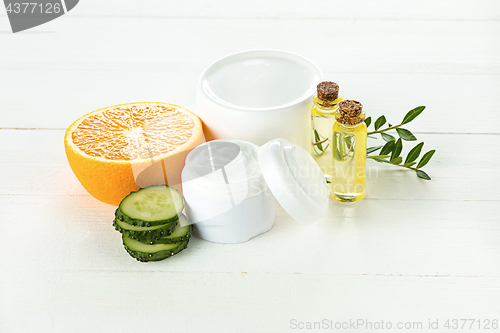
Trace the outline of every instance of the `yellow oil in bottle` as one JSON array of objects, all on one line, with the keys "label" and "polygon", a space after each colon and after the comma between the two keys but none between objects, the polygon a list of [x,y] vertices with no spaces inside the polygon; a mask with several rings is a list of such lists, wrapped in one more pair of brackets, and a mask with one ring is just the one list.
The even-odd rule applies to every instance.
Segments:
[{"label": "yellow oil in bottle", "polygon": [[320,167],[324,175],[327,182],[331,182],[332,167],[331,140],[333,123],[335,123],[335,112],[337,108],[336,105],[327,108],[318,106],[317,102],[315,97],[315,104],[312,108],[311,112],[312,132],[312,155],[316,162]]},{"label": "yellow oil in bottle", "polygon": [[[332,171],[330,181],[332,196],[336,199],[343,202],[352,202],[360,200],[364,197],[366,190],[366,157],[367,129],[366,124],[362,121],[364,118],[364,114],[355,115],[356,121],[348,121],[345,123],[338,121],[341,117],[337,111],[337,118],[332,127],[331,151]],[[348,125],[351,123],[356,123],[353,125]]]},{"label": "yellow oil in bottle", "polygon": [[343,100],[339,95],[339,87],[335,82],[325,81],[318,84],[316,93],[313,99],[314,104],[311,111],[312,138],[311,142],[312,146],[311,152],[312,156],[321,169],[327,182],[330,183],[330,179],[332,172],[332,164],[331,143],[332,127],[335,121],[335,113],[338,107],[338,103]]}]

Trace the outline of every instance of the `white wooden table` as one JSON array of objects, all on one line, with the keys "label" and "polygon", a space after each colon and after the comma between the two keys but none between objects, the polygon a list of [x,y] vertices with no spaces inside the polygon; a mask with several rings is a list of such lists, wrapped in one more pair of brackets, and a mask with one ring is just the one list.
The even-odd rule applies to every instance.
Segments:
[{"label": "white wooden table", "polygon": [[[306,322],[369,320],[373,325],[391,322],[394,331],[429,331],[429,321],[438,321],[440,332],[495,332],[482,329],[487,320],[500,319],[500,111],[500,2],[495,0],[352,1],[253,0],[244,2],[215,0],[170,1],[152,0],[83,0],[68,15],[25,32],[12,35],[6,14],[0,9],[0,303],[0,332],[309,332]],[[424,150],[438,149],[427,170],[433,181],[418,180],[412,172],[368,162],[379,171],[369,179],[366,199],[354,204],[331,203],[329,214],[311,227],[298,226],[280,207],[274,229],[244,244],[222,245],[194,238],[186,251],[165,261],[145,264],[133,260],[123,249],[120,236],[112,226],[114,208],[90,197],[75,178],[66,160],[63,144],[64,129],[80,116],[103,106],[136,101],[164,101],[186,106],[193,105],[196,80],[207,64],[229,53],[256,48],[282,49],[302,54],[318,64],[328,79],[338,82],[344,95],[360,100],[373,118],[382,114],[395,124],[414,106],[427,105],[426,111],[408,126],[425,145]],[[467,326],[453,330],[453,319],[477,319],[472,329]],[[367,326],[345,327],[338,332],[383,332]],[[399,322],[409,329],[394,329]],[[450,330],[443,327],[449,318]]]}]

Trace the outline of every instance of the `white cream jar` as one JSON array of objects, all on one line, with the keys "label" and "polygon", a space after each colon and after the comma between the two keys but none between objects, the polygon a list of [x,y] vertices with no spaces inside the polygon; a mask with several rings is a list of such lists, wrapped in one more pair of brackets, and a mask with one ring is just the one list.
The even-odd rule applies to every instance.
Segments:
[{"label": "white cream jar", "polygon": [[273,226],[275,219],[275,199],[271,193],[262,175],[258,162],[258,146],[252,143],[240,140],[216,140],[200,145],[190,152],[186,159],[184,168],[182,172],[183,192],[186,205],[186,213],[191,223],[195,224],[195,229],[199,237],[213,242],[228,243],[240,243],[267,231]]},{"label": "white cream jar", "polygon": [[237,243],[242,242],[267,231],[273,226],[275,219],[275,198],[293,219],[302,224],[311,224],[324,216],[328,210],[329,198],[329,189],[321,170],[308,152],[285,139],[279,138],[270,141],[260,147],[250,142],[238,140],[214,140],[201,145],[192,150],[187,157],[182,176],[186,212],[199,237],[210,241],[224,243]]},{"label": "white cream jar", "polygon": [[296,54],[275,50],[253,50],[230,55],[211,64],[202,74],[199,81],[196,96],[196,113],[203,121],[206,140],[233,138],[245,140],[261,145],[275,138],[283,138],[301,147],[309,152],[310,150],[312,97],[318,83],[322,81],[322,74],[318,67],[309,60]]}]

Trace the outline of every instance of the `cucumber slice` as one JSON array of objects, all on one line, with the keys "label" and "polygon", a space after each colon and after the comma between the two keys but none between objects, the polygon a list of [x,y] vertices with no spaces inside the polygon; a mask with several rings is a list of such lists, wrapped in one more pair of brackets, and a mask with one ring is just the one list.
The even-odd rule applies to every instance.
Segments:
[{"label": "cucumber slice", "polygon": [[[168,244],[181,242],[189,239],[192,235],[193,229],[192,225],[187,224],[189,223],[187,219],[183,214],[179,218],[179,222],[171,234],[169,235],[157,238],[152,238],[150,244]],[[138,239],[139,241],[143,241],[142,239]]]},{"label": "cucumber slice", "polygon": [[152,261],[157,261],[165,259],[174,255],[185,249],[187,247],[189,240],[186,240],[182,242],[169,244],[159,244],[149,245],[133,239],[122,234],[122,238],[124,246],[127,251],[131,256],[139,261],[145,262]]},{"label": "cucumber slice", "polygon": [[163,236],[168,236],[172,234],[178,224],[177,221],[162,225],[149,227],[145,227],[133,226],[119,220],[116,217],[112,223],[116,230],[128,237],[135,239],[141,239],[141,241],[148,243]]},{"label": "cucumber slice", "polygon": [[166,224],[177,220],[184,207],[182,195],[177,190],[165,185],[159,186],[150,186],[131,193],[123,199],[115,213],[116,217],[121,221],[134,226],[147,227]]}]

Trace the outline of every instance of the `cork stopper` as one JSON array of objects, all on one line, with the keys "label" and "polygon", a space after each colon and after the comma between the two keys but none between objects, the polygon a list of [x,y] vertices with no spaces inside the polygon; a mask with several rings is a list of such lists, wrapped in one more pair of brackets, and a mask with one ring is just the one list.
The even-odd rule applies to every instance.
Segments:
[{"label": "cork stopper", "polygon": [[360,102],[353,100],[343,100],[338,105],[339,109],[338,110],[338,117],[336,117],[337,121],[343,124],[348,125],[356,125],[364,121],[364,115],[362,111],[363,106]]},{"label": "cork stopper", "polygon": [[339,92],[339,86],[337,83],[329,81],[325,81],[320,83],[317,85],[317,95],[319,99],[326,102],[330,102],[335,100],[338,98]]}]

